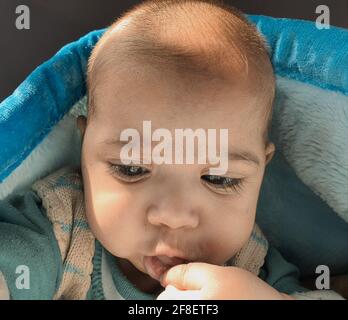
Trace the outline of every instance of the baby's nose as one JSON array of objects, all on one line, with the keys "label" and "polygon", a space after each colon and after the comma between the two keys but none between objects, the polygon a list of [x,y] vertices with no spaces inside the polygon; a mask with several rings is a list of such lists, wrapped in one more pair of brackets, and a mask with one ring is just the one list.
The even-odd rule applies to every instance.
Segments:
[{"label": "baby's nose", "polygon": [[191,209],[179,209],[164,207],[160,208],[156,207],[152,207],[148,212],[147,216],[150,223],[156,226],[166,227],[172,229],[178,229],[182,228],[193,229],[197,227],[199,223],[199,216]]}]

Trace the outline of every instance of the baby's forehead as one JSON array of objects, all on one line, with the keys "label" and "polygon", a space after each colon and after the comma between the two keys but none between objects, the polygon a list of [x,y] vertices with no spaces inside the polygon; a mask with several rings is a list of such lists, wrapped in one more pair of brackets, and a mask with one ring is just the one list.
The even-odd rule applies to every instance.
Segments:
[{"label": "baby's forehead", "polygon": [[232,89],[226,83],[224,86],[217,82],[189,84],[189,88],[182,83],[178,84],[174,81],[164,81],[160,78],[152,81],[146,81],[133,79],[122,82],[118,88],[113,81],[107,90],[101,91],[97,104],[97,115],[100,115],[98,123],[101,128],[108,122],[110,128],[114,127],[133,128],[142,128],[143,121],[150,120],[153,128],[165,128],[171,131],[177,128],[205,129],[214,128],[242,127],[242,124],[249,125],[253,128],[260,117],[261,109],[255,98],[239,88]]},{"label": "baby's forehead", "polygon": [[[214,110],[223,104],[237,104],[241,107],[245,104],[254,103],[257,96],[252,88],[252,84],[246,79],[235,74],[228,79],[221,77],[216,73],[209,76],[193,73],[185,73],[168,68],[164,65],[145,64],[141,62],[130,59],[122,65],[127,67],[117,68],[108,68],[98,80],[96,93],[98,97],[97,101],[109,97],[116,103],[129,104],[146,105],[147,108],[156,109],[167,106],[176,106],[179,110],[181,105],[186,111],[190,111],[191,107],[197,109],[211,106]],[[129,70],[135,70],[130,73]]]},{"label": "baby's forehead", "polygon": [[[140,61],[134,61],[134,59],[123,60],[122,68],[116,66],[106,69],[98,78],[97,84],[98,88],[95,92],[95,105],[96,113],[103,112],[102,119],[112,118],[133,119],[150,119],[154,116],[158,119],[174,119],[178,118],[196,119],[205,118],[205,115],[212,114],[221,121],[236,110],[250,110],[249,119],[260,117],[264,107],[257,103],[258,97],[252,89],[247,80],[243,82],[241,78],[233,77],[227,80],[217,76],[204,77],[199,74],[178,72],[164,65],[158,66],[150,63],[146,64]],[[234,117],[240,117],[237,112]]]}]

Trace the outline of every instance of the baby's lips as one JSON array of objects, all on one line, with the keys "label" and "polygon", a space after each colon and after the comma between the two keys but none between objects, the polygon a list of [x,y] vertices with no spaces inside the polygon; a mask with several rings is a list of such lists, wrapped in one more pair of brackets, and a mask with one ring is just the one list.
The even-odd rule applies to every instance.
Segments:
[{"label": "baby's lips", "polygon": [[164,255],[160,255],[156,257],[163,263],[167,265],[172,267],[173,266],[180,264],[184,264],[188,262],[188,261],[181,258],[175,257],[169,257]]}]

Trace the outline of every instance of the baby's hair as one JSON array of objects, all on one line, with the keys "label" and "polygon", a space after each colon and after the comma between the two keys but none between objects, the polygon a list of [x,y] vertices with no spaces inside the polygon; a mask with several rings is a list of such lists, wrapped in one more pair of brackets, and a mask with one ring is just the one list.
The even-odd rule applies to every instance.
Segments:
[{"label": "baby's hair", "polygon": [[[265,143],[269,141],[268,134],[270,128],[275,87],[275,80],[272,67],[269,60],[267,44],[254,25],[248,21],[241,11],[218,0],[148,0],[137,5],[126,12],[111,25],[99,41],[93,50],[88,63],[87,81],[88,93],[88,122],[96,109],[95,97],[97,73],[115,67],[115,58],[118,58],[118,67],[125,61],[132,59],[146,63],[152,62],[151,65],[159,68],[179,72],[181,76],[192,75],[203,78],[218,77],[224,79],[232,74],[252,74],[253,84],[253,94],[257,93],[261,98],[262,104],[266,104],[266,110],[263,114],[265,126],[262,130]],[[105,51],[108,58],[102,57],[100,51]]]}]

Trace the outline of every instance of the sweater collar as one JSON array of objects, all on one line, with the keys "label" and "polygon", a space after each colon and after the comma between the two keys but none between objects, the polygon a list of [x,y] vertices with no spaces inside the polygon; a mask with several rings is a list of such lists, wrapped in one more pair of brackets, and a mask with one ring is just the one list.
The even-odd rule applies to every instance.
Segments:
[{"label": "sweater collar", "polygon": [[126,300],[156,300],[156,294],[151,294],[143,292],[140,290],[131,282],[128,279],[123,273],[119,267],[117,261],[117,257],[114,256],[109,252],[96,240],[96,257],[95,261],[98,262],[95,266],[95,274],[98,276],[94,279],[98,279],[99,285],[95,286],[99,288],[99,293],[103,292],[103,298],[105,299],[103,287],[101,271],[102,267],[101,265],[103,262],[102,258],[103,250],[105,255],[105,263],[107,263],[110,271],[114,286],[120,295]]}]

